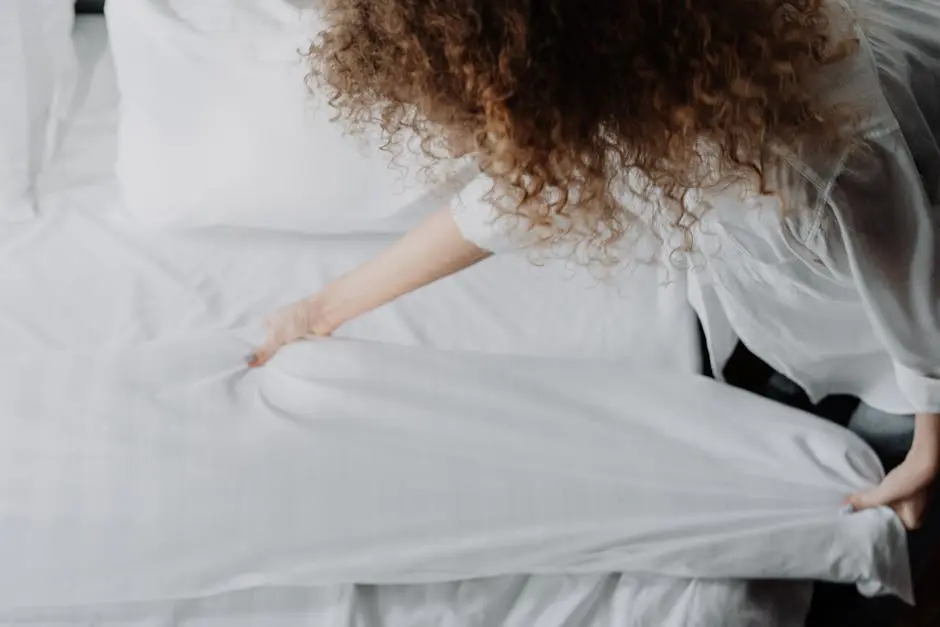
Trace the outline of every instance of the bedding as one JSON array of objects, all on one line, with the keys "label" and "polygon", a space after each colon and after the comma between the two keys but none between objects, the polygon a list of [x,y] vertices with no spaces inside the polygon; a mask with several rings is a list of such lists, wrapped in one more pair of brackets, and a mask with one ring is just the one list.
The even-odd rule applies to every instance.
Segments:
[{"label": "bedding", "polygon": [[102,604],[204,596],[252,587],[445,582],[514,573],[592,575],[613,572],[695,578],[765,578],[818,579],[855,583],[866,594],[895,594],[911,600],[904,529],[891,509],[840,512],[846,494],[876,486],[884,474],[872,449],[843,428],[707,379],[589,361],[476,354],[328,339],[290,346],[267,368],[250,372],[243,362],[252,336],[233,330],[194,334],[78,355],[36,349],[0,365],[0,405],[15,409],[0,427],[0,502],[5,515],[0,533],[0,553],[13,568],[0,573],[0,607]]},{"label": "bedding", "polygon": [[255,587],[446,582],[515,573],[593,575],[614,572],[690,578],[829,580],[857,584],[863,593],[912,597],[904,529],[890,508],[847,513],[842,506],[845,495],[875,486],[885,475],[874,452],[847,429],[701,377],[586,360],[477,354],[328,338],[289,346],[264,369],[248,370],[243,358],[261,334],[234,329],[196,333],[79,353],[35,349],[0,363],[0,406],[13,409],[0,427],[0,556],[0,607],[48,607],[137,602],[204,596]]},{"label": "bedding", "polygon": [[[381,242],[317,241],[292,237],[257,237],[239,233],[203,234],[189,238],[143,233],[107,210],[113,192],[89,187],[56,201],[57,211],[3,242],[0,337],[13,364],[38,351],[71,358],[205,332],[252,327],[273,301],[289,300],[375,250]],[[711,582],[613,575],[570,577],[504,577],[482,581],[409,586],[352,588],[347,585],[235,592],[217,597],[157,601],[141,605],[98,606],[6,613],[10,624],[32,624],[41,619],[52,625],[218,624],[226,626],[254,620],[266,625],[292,627],[300,621],[340,622],[347,615],[351,624],[369,626],[464,624],[507,625],[633,626],[653,623],[678,627],[724,625],[799,625],[810,592],[806,584],[750,584],[742,582]],[[492,352],[507,350],[502,339],[517,338],[511,349],[534,354],[582,354],[578,350],[600,350],[600,342],[580,344],[576,329],[560,319],[542,333],[525,335],[531,310],[549,290],[527,291],[519,275],[526,266],[494,264],[379,312],[346,331],[346,336],[429,346],[440,345],[466,349],[477,346]],[[645,333],[659,335],[658,346],[638,333],[637,349],[666,368],[690,373],[699,363],[692,339],[692,321],[680,316],[660,331],[652,331],[658,314],[650,313]],[[45,382],[44,393],[68,400],[69,396],[45,374],[29,390]],[[571,286],[563,272],[552,287],[573,289],[574,296],[592,294]],[[156,418],[156,428],[177,429],[168,411]],[[473,322],[479,315],[487,318],[492,336]],[[498,297],[487,301],[488,288],[503,281]],[[610,342],[631,330],[610,328]],[[665,342],[663,336],[678,338],[687,334],[690,341]],[[624,346],[618,359],[627,361],[632,356]],[[649,304],[652,291],[642,301]]]},{"label": "bedding", "polygon": [[71,67],[71,31],[74,15],[70,0],[5,0],[0,6],[0,82],[3,86],[0,96],[0,221],[22,221],[32,216],[35,208],[34,190],[43,165],[54,150],[56,139],[56,125],[63,112],[62,103],[66,101]]},{"label": "bedding", "polygon": [[[143,228],[126,210],[114,178],[118,100],[108,36],[101,19],[83,18],[73,38],[83,67],[69,121],[63,126],[60,151],[47,168],[51,177],[44,198],[49,214],[22,228],[0,233],[0,306],[6,341],[21,350],[44,347],[75,351],[106,345],[130,344],[207,329],[242,328],[258,323],[276,307],[308,295],[331,279],[371,257],[393,241],[390,236],[368,235],[317,237],[238,228],[166,233]],[[634,360],[684,372],[698,371],[700,363],[694,317],[684,302],[684,287],[679,281],[661,289],[661,277],[650,267],[613,281],[600,282],[564,265],[536,269],[523,259],[499,258],[414,294],[348,324],[337,332],[338,337],[497,353]]]},{"label": "bedding", "polygon": [[502,577],[450,583],[401,586],[338,586],[303,588],[266,588],[204,598],[106,607],[50,609],[0,613],[4,625],[55,627],[291,627],[306,625],[337,627],[649,627],[675,627],[756,626],[803,627],[809,588],[788,583],[762,582],[689,581],[677,579],[609,575],[601,576],[528,576]]},{"label": "bedding", "polygon": [[[373,237],[311,239],[296,236],[225,231],[169,235],[144,232],[126,219],[113,185],[118,98],[103,20],[80,19],[74,35],[82,72],[60,150],[50,166],[47,200],[52,210],[40,220],[13,233],[0,233],[3,280],[0,333],[16,355],[38,349],[88,355],[106,346],[133,345],[204,329],[241,328],[255,323],[277,303],[300,297],[319,283],[376,252],[387,241]],[[257,589],[195,599],[168,599],[151,603],[2,611],[0,623],[7,625],[193,625],[293,627],[299,623],[351,624],[360,627],[437,627],[442,624],[571,627],[624,627],[649,623],[707,627],[728,616],[742,625],[800,625],[808,603],[809,585],[712,582],[606,575],[503,577],[461,582],[406,586],[330,586]],[[346,337],[392,341],[404,344],[540,354],[600,355],[651,360],[664,368],[690,372],[699,368],[693,320],[681,303],[681,293],[669,295],[649,288],[637,302],[648,306],[634,329],[613,317],[590,320],[565,307],[568,301],[586,299],[595,313],[620,297],[601,288],[573,284],[566,271],[532,274],[526,264],[506,259],[486,264],[364,318],[343,330]],[[530,321],[541,308],[544,324],[534,328]]]},{"label": "bedding", "polygon": [[305,79],[307,72],[302,56],[320,28],[315,9],[287,0],[233,0],[222,4],[213,0],[123,0],[106,7],[123,108],[120,126],[117,170],[129,211],[140,224],[165,227],[236,226],[316,233],[399,232],[411,227],[420,216],[445,206],[451,194],[473,176],[473,167],[458,164],[433,177],[420,169],[420,160],[390,159],[377,136],[363,140],[346,137],[341,126],[334,124],[325,94],[308,91]]},{"label": "bedding", "polygon": [[[7,625],[247,625],[346,624],[360,626],[485,625],[726,627],[802,625],[809,598],[810,585],[606,574],[513,576],[419,585],[251,587],[250,577],[222,593],[238,572],[262,573],[284,554],[270,552],[250,566],[278,537],[266,532],[255,552],[245,546],[215,565],[179,552],[188,537],[164,532],[199,518],[208,537],[223,536],[199,549],[224,551],[240,534],[224,534],[233,522],[205,507],[186,514],[159,500],[207,490],[212,502],[263,512],[282,492],[278,474],[292,490],[303,489],[296,468],[325,461],[298,454],[299,440],[282,459],[279,445],[296,427],[283,413],[286,391],[320,367],[315,386],[348,412],[341,386],[331,392],[330,378],[344,373],[365,384],[360,367],[400,377],[402,359],[384,368],[369,355],[334,369],[325,345],[298,346],[272,369],[243,375],[239,360],[264,313],[313,289],[387,243],[386,237],[320,237],[218,230],[184,234],[152,233],[127,220],[113,181],[115,99],[102,23],[84,19],[75,33],[84,71],[58,160],[49,167],[59,182],[44,199],[51,209],[38,221],[0,233],[0,341],[8,351],[0,388],[4,452],[0,464],[25,463],[4,476],[1,524],[15,526],[37,560],[29,573],[6,569],[27,545],[3,544],[2,579],[26,595],[12,604],[65,602],[81,594],[130,598],[180,565],[191,577],[170,586],[219,590],[196,598],[158,598],[148,602],[13,609],[3,604],[0,623]],[[679,284],[658,290],[659,277],[641,272],[616,285],[596,286],[562,267],[534,272],[523,260],[507,258],[492,261],[356,322],[327,350],[353,356],[364,339],[411,345],[412,349],[372,346],[377,350],[423,350],[424,346],[478,351],[500,360],[510,353],[555,358],[600,357],[619,369],[635,364],[687,377],[699,367],[694,328]],[[845,459],[810,463],[805,470],[827,487],[810,491],[821,520],[889,531],[894,520],[881,511],[858,518],[839,516],[833,501],[841,481],[869,481],[879,469],[850,437]],[[899,569],[892,585],[903,593],[903,551],[895,544],[893,552],[861,559],[876,573]],[[615,469],[626,461],[601,442],[602,456],[589,467]],[[110,534],[132,544],[140,563],[111,553]],[[799,461],[821,452],[797,438],[784,446]],[[110,550],[93,553],[72,542],[84,531],[81,539],[107,543]],[[278,484],[252,503],[243,487]],[[517,471],[546,452],[536,450],[513,458]],[[109,577],[108,562],[122,561],[129,579]],[[545,504],[561,498],[552,485],[534,493]],[[143,489],[134,508],[124,488],[137,484]],[[572,433],[578,449],[599,430]],[[565,381],[581,368],[580,361],[564,361]],[[316,429],[357,425],[313,419]],[[386,404],[378,385],[362,398]],[[252,457],[237,454],[251,449],[252,431],[260,434]],[[82,570],[76,589],[62,575]],[[349,460],[369,458],[373,449],[362,447]],[[266,468],[260,473],[232,474],[257,464]],[[496,502],[496,512],[511,513],[511,502]],[[38,524],[19,526],[15,511]],[[479,425],[510,429],[485,417]],[[619,475],[602,489],[631,481]],[[670,375],[669,394],[683,387]],[[386,461],[396,449],[376,449]],[[381,430],[368,430],[362,437],[383,437]],[[279,507],[312,507],[283,500]],[[253,408],[275,400],[255,417]],[[772,505],[793,508],[793,500]]]},{"label": "bedding", "polygon": [[[238,233],[203,234],[189,238],[142,233],[107,210],[119,208],[105,188],[84,187],[81,192],[59,197],[53,213],[3,243],[0,335],[11,365],[41,353],[49,355],[54,369],[62,358],[73,359],[212,331],[251,328],[274,300],[289,300],[301,294],[307,286],[371,253],[380,243],[366,240],[350,253],[353,242],[286,237],[256,237]],[[292,627],[301,621],[316,621],[367,626],[465,624],[593,627],[656,624],[680,627],[801,625],[810,586],[799,583],[769,585],[616,575],[556,577],[545,575],[431,585],[353,588],[347,585],[254,590],[194,599],[167,599],[145,604],[72,607],[0,613],[10,624],[87,625],[229,625],[247,623]],[[486,316],[497,339],[478,344],[493,353],[506,349],[497,338],[515,337],[514,329],[525,330],[530,304],[548,290],[527,291],[516,273],[524,266],[481,266],[476,271],[365,319],[346,336],[429,346],[471,347],[461,324]],[[659,335],[658,346],[644,337],[660,354],[636,355],[638,360],[653,359],[664,368],[690,373],[698,365],[693,343],[665,341],[691,332],[692,321],[680,318],[660,331],[646,325],[645,333]],[[515,351],[546,354],[576,354],[578,331],[561,319],[541,333],[513,345]],[[45,373],[21,392],[69,400],[70,395]],[[158,415],[152,427],[172,433],[179,426],[169,410]],[[499,281],[508,281],[498,300],[484,298]],[[90,502],[83,507],[73,501],[75,517],[95,514]],[[9,414],[10,404],[2,403],[4,417],[24,420],[28,414]],[[29,456],[33,441],[20,439],[20,450]],[[555,289],[571,284],[556,277]],[[53,550],[59,551],[67,538],[60,537]],[[108,398],[107,388],[96,388],[95,393]],[[626,361],[632,356],[625,348],[619,359]],[[131,404],[124,411],[133,416],[138,410]],[[651,303],[652,291],[641,302]],[[234,477],[221,477],[229,486]],[[163,389],[163,380],[152,391]]]}]

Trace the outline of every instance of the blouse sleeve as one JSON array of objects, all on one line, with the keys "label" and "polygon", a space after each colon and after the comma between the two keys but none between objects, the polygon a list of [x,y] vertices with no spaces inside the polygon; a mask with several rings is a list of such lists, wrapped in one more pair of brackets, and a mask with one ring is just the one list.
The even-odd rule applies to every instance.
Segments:
[{"label": "blouse sleeve", "polygon": [[495,253],[514,252],[526,245],[527,230],[521,218],[503,219],[487,198],[492,188],[492,181],[484,175],[479,175],[453,197],[450,207],[451,213],[464,239],[485,250]]},{"label": "blouse sleeve", "polygon": [[826,239],[841,239],[841,245],[828,245],[830,262],[855,283],[871,321],[893,360],[899,386],[917,412],[940,413],[940,263],[937,246],[937,207],[928,195],[906,141],[898,129],[870,139],[865,150],[854,151],[835,180],[829,196],[829,205],[835,222]]}]

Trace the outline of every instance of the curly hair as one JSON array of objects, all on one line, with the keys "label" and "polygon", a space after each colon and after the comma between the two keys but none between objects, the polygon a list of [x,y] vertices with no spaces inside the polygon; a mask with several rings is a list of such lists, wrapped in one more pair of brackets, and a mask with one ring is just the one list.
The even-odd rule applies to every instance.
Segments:
[{"label": "curly hair", "polygon": [[748,179],[759,193],[769,193],[775,146],[799,147],[809,141],[825,147],[842,141],[843,113],[818,101],[811,81],[819,68],[849,54],[849,42],[833,36],[823,0],[323,0],[326,27],[309,51],[311,79],[325,89],[338,116],[354,131],[379,127],[387,149],[398,152],[414,147],[434,161],[470,155],[495,184],[487,198],[502,215],[523,218],[544,244],[569,239],[603,252],[622,237],[636,217],[636,208],[625,206],[630,195],[654,203],[661,220],[690,234],[697,217],[687,201],[688,192],[732,180]]}]

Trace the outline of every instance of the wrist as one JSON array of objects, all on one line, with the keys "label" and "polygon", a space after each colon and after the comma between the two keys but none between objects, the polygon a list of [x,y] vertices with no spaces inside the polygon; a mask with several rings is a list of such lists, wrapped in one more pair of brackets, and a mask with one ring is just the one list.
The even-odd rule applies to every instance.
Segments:
[{"label": "wrist", "polygon": [[327,288],[311,297],[306,301],[309,309],[311,331],[317,335],[329,335],[349,319],[342,312],[341,300],[334,290]]}]

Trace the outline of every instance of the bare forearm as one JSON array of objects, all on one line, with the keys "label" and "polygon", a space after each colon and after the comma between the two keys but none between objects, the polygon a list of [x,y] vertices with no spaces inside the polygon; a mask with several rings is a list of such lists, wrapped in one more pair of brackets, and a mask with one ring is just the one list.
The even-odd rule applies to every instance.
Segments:
[{"label": "bare forearm", "polygon": [[379,307],[401,296],[468,267],[490,256],[490,253],[463,239],[456,224],[448,211],[440,211],[430,217],[374,259],[357,268],[326,287],[321,294],[324,313],[337,326],[362,314]]},{"label": "bare forearm", "polygon": [[923,472],[931,477],[931,481],[936,475],[940,465],[940,414],[922,413],[915,416],[915,430],[914,439],[910,454],[913,457],[921,461],[924,465]]},{"label": "bare forearm", "polygon": [[406,235],[377,257],[348,273],[316,294],[281,309],[267,320],[268,333],[264,343],[247,358],[249,367],[260,367],[268,363],[283,346],[308,336],[328,336],[344,323],[398,297],[470,266],[488,257],[491,254],[464,239],[449,211],[441,211],[427,219],[424,223]]}]

